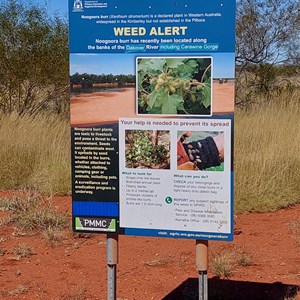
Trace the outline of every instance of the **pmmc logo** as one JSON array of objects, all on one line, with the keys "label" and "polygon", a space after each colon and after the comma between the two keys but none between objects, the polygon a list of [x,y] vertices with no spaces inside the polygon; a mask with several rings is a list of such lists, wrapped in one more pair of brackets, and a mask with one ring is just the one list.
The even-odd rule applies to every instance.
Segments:
[{"label": "pmmc logo", "polygon": [[116,219],[106,218],[94,218],[76,217],[75,220],[75,228],[76,230],[80,230],[106,232],[116,232]]},{"label": "pmmc logo", "polygon": [[83,0],[74,0],[73,8],[73,12],[82,12],[84,11],[83,6]]}]

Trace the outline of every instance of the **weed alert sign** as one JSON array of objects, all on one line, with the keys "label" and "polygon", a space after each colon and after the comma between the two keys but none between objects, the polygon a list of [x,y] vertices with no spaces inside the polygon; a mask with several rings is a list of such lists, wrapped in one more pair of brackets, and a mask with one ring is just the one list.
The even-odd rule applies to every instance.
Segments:
[{"label": "weed alert sign", "polygon": [[235,1],[166,0],[159,2],[151,0],[141,1],[99,0],[69,0],[71,100],[72,170],[73,225],[75,231],[85,231],[131,235],[185,238],[208,240],[233,240],[233,146],[235,42]]}]

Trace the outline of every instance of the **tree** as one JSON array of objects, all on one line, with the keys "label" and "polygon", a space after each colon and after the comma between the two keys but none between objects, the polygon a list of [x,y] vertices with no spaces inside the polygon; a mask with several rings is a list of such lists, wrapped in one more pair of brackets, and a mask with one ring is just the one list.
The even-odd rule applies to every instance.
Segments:
[{"label": "tree", "polygon": [[[269,63],[274,62],[278,63],[288,59],[290,42],[295,41],[295,38],[299,31],[299,24],[297,23],[298,15],[298,1],[292,0],[237,0],[237,23],[236,34],[237,38],[236,43],[236,60],[239,65],[244,65],[250,63],[257,64],[267,62]],[[298,45],[300,43],[298,39]]]},{"label": "tree", "polygon": [[[298,62],[299,67],[299,50],[300,46],[299,33],[299,20],[298,1],[294,0],[237,0],[237,15],[236,38],[236,60],[237,66],[236,70],[237,84],[237,104],[243,104],[247,101],[251,101],[251,92],[258,90],[262,87],[262,91],[270,91],[267,87],[270,83],[276,79],[276,69],[272,66],[284,63],[293,63]],[[251,68],[252,72],[248,72]]]},{"label": "tree", "polygon": [[0,109],[5,112],[9,113],[14,111],[20,114],[28,113],[34,114],[42,110],[54,111],[60,113],[66,110],[69,101],[68,96],[68,28],[66,22],[58,16],[51,18],[47,15],[46,10],[33,4],[26,5],[15,0],[11,0],[3,3],[0,7]]},{"label": "tree", "polygon": [[296,21],[296,25],[298,28],[298,30],[295,35],[293,39],[294,40],[291,40],[288,46],[288,56],[287,63],[291,65],[298,66],[297,74],[300,75],[300,67],[299,69],[300,63],[300,5],[298,10],[299,14],[298,17]]}]

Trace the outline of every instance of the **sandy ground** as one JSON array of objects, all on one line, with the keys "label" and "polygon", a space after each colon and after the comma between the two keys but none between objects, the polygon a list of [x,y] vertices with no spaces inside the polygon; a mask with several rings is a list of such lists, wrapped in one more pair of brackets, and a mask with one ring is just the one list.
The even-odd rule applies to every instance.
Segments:
[{"label": "sandy ground", "polygon": [[[121,117],[125,117],[132,118],[137,117],[135,109],[136,90],[133,88],[126,88],[116,92],[97,92],[86,94],[82,94],[78,96],[73,96],[71,99],[71,126],[80,125],[90,125],[109,122],[116,121]],[[224,113],[233,112],[234,108],[233,100],[234,90],[234,84],[230,83],[219,84],[215,83],[213,86],[213,113]]]},{"label": "sandy ground", "polygon": [[[210,299],[267,300],[300,299],[297,295],[297,286],[300,282],[300,237],[292,229],[292,222],[300,222],[300,205],[272,213],[255,213],[236,216],[235,237],[234,242],[209,242],[210,269],[208,273]],[[107,299],[106,235],[78,236],[67,230],[63,233],[63,240],[55,245],[51,245],[38,233],[25,232],[6,222],[8,217],[7,212],[0,212],[0,249],[5,249],[6,253],[0,257],[0,299]],[[119,236],[119,260],[117,278],[117,294],[119,300],[148,300],[159,299],[190,300],[197,299],[197,273],[195,265],[195,241],[191,240]],[[232,274],[229,278],[218,277],[212,266],[212,259],[225,254],[231,258]],[[70,197],[54,197],[52,206],[70,217],[71,201]],[[13,248],[21,243],[28,245],[34,249],[34,254],[27,258],[16,259]],[[252,259],[248,266],[238,265],[237,260],[243,254],[248,256]]]}]

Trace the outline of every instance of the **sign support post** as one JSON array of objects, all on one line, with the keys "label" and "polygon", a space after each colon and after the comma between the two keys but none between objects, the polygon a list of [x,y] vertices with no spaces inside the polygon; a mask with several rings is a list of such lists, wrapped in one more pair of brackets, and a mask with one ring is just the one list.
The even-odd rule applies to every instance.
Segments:
[{"label": "sign support post", "polygon": [[208,241],[206,240],[196,240],[196,266],[199,273],[199,300],[207,300],[208,298],[208,278],[207,274],[208,270]]},{"label": "sign support post", "polygon": [[106,243],[107,257],[108,277],[108,295],[107,299],[110,300],[116,300],[116,278],[118,258],[118,235],[112,234],[107,234]]}]

